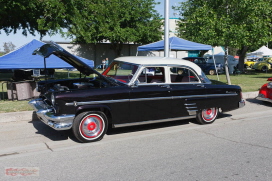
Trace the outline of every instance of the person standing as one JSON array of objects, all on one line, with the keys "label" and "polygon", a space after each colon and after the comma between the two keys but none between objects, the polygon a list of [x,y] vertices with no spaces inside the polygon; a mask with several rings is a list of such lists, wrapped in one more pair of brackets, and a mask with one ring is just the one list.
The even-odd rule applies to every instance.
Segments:
[{"label": "person standing", "polygon": [[105,59],[106,63],[105,61],[105,67],[107,68],[109,64],[109,62],[108,58]]},{"label": "person standing", "polygon": [[106,62],[106,60],[104,58],[102,61],[102,66],[103,72],[105,70]]}]

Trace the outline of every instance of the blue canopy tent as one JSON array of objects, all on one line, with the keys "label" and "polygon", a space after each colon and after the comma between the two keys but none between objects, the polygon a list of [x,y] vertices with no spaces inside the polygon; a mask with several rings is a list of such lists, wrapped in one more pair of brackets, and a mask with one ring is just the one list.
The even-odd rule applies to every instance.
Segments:
[{"label": "blue canopy tent", "polygon": [[[194,42],[186,40],[181,38],[175,37],[170,37],[169,40],[169,50],[178,51],[186,51],[205,50],[211,50],[213,49],[211,45],[207,45]],[[145,45],[139,46],[138,49],[137,53],[138,55],[138,51],[159,51],[164,50],[164,40],[160,40],[162,41],[159,41]],[[219,80],[218,73],[216,69],[216,71],[218,80]],[[214,58],[213,57],[214,62],[214,66],[216,67]]]},{"label": "blue canopy tent", "polygon": [[[170,37],[169,40],[169,49],[175,51],[181,51],[206,50],[212,50],[212,46],[189,41],[181,38],[175,37]],[[157,51],[164,50],[164,40],[162,40],[160,41],[138,47],[138,51]]]},{"label": "blue canopy tent", "polygon": [[[45,44],[45,43],[42,42],[34,39],[32,41],[16,50],[9,53],[0,57],[0,69],[43,69],[44,67],[44,58],[40,56],[36,56],[32,55],[33,51]],[[74,67],[67,63],[63,60],[54,55],[49,56],[51,57],[46,58],[46,68],[51,68],[55,69],[62,68],[72,68]],[[76,56],[78,58],[85,63],[91,67],[94,67],[94,62],[91,60]]]}]

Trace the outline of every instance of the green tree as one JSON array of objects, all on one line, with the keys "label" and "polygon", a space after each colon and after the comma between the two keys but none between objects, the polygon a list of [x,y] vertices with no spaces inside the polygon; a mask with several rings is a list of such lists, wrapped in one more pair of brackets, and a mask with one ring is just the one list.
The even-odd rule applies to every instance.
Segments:
[{"label": "green tree", "polygon": [[22,30],[22,34],[26,36],[29,33],[33,35],[37,32],[41,35],[41,37],[45,35],[46,31],[38,29],[38,25],[37,21],[43,14],[44,9],[43,6],[43,0],[26,0],[28,1],[20,0],[0,0],[0,30],[2,30],[8,35],[13,32],[15,34],[18,30]]},{"label": "green tree", "polygon": [[249,47],[254,47],[263,45],[270,41],[271,41],[271,23],[272,1],[262,0],[191,0],[180,4],[182,5],[175,7],[179,11],[182,18],[179,24],[179,35],[193,41],[208,44],[215,46],[222,45],[220,46],[231,47],[240,49],[239,69],[243,71],[244,59],[247,51]]},{"label": "green tree", "polygon": [[3,43],[4,51],[5,54],[10,52],[16,49],[14,48],[16,47],[12,42],[5,42]]},{"label": "green tree", "polygon": [[[153,0],[133,0],[135,1],[127,0],[83,0],[79,1],[69,0],[62,1],[54,0],[47,0],[45,3],[45,14],[39,21],[40,28],[46,30],[52,30],[51,33],[60,33],[65,36],[70,36],[74,38],[74,42],[79,43],[95,43],[108,41],[115,52],[117,57],[121,55],[122,45],[130,42],[142,44],[153,42],[161,39],[162,32],[160,30],[162,24],[161,17],[155,9],[154,11],[155,1]],[[62,31],[64,27],[66,31]]]}]

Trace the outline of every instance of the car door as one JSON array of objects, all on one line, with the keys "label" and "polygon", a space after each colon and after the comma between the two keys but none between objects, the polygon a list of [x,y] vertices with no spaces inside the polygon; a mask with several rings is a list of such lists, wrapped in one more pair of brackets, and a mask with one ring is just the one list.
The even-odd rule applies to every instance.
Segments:
[{"label": "car door", "polygon": [[[153,120],[159,120],[168,118],[172,116],[172,111],[169,105],[172,101],[171,92],[171,86],[165,82],[164,68],[162,67],[150,67],[144,70],[138,78],[139,84],[137,87],[132,87],[130,91],[130,122],[148,121]],[[152,72],[152,68],[155,70]]]},{"label": "car door", "polygon": [[[202,83],[201,82],[197,75],[195,74],[193,70],[186,68],[176,67],[172,67],[171,69],[170,67],[171,77],[171,85],[170,83],[171,91],[171,95],[173,99],[171,104],[172,106],[172,112],[175,117],[180,117],[196,115],[196,112],[200,109],[204,107],[205,107],[206,101],[206,85]],[[181,76],[181,78],[176,78],[177,76]],[[182,71],[182,74],[177,74]]]},{"label": "car door", "polygon": [[159,85],[141,85],[136,88],[131,89],[130,96],[130,121],[133,122],[145,121],[152,120],[156,120],[165,119],[171,117],[172,112],[170,106],[169,108],[169,104],[172,102],[171,97],[170,86],[161,84],[161,85],[157,84]]}]

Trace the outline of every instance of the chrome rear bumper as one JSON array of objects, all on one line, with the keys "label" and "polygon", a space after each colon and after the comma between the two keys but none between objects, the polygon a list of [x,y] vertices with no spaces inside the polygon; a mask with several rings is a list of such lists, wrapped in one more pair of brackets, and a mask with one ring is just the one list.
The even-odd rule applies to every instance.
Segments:
[{"label": "chrome rear bumper", "polygon": [[243,98],[239,103],[239,108],[241,108],[245,106],[245,100]]},{"label": "chrome rear bumper", "polygon": [[66,115],[56,116],[55,117],[53,108],[46,104],[42,99],[38,98],[39,99],[32,100],[28,103],[36,112],[38,118],[47,125],[51,127],[56,130],[67,130],[71,128],[72,126],[75,115],[71,114],[72,115]]}]

